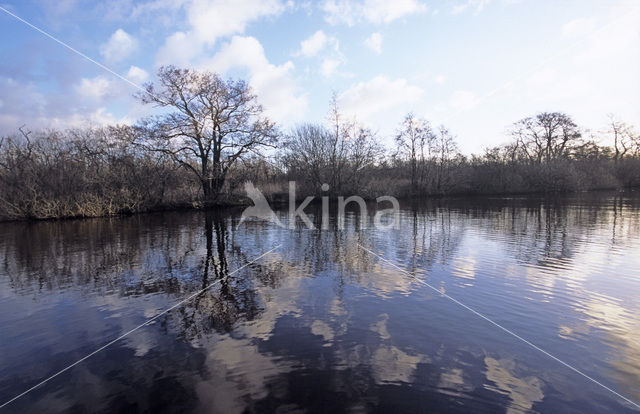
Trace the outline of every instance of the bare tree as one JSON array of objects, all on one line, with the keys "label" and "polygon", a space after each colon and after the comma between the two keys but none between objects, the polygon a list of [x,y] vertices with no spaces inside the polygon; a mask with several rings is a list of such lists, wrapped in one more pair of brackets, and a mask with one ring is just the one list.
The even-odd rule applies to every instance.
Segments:
[{"label": "bare tree", "polygon": [[148,149],[166,154],[195,175],[201,184],[205,203],[213,203],[217,201],[230,168],[244,155],[276,144],[277,130],[274,123],[265,116],[262,107],[246,82],[222,79],[215,73],[176,68],[172,66],[163,66],[158,71],[159,83],[157,87],[150,83],[145,86],[147,92],[136,95],[143,103],[169,109],[161,114],[143,121],[140,126],[144,132],[141,143]]},{"label": "bare tree", "polygon": [[613,157],[616,164],[628,154],[632,154],[637,155],[640,148],[640,135],[636,132],[634,130],[632,126],[616,118],[613,114],[608,114],[609,122],[608,129],[604,132],[612,137],[614,154]]},{"label": "bare tree", "polygon": [[309,124],[301,124],[294,128],[291,133],[287,136],[287,141],[285,147],[284,162],[290,174],[299,177],[316,189],[330,180],[330,156],[332,152],[332,148],[331,143],[333,138],[331,132],[321,125]]},{"label": "bare tree", "polygon": [[331,98],[328,117],[330,130],[327,155],[330,167],[330,178],[328,183],[333,194],[341,189],[348,157],[347,156],[349,149],[348,134],[354,123],[346,121],[340,110],[337,95],[334,91]]},{"label": "bare tree", "polygon": [[423,187],[429,173],[428,168],[430,159],[435,148],[435,144],[436,136],[427,120],[415,117],[414,113],[407,113],[398,130],[396,137],[396,142],[398,154],[409,162],[411,177],[411,187],[414,192]]},{"label": "bare tree", "polygon": [[516,140],[518,147],[529,160],[538,163],[547,162],[568,156],[575,145],[577,145],[581,137],[581,132],[570,116],[559,112],[544,112],[538,114],[534,117],[525,118],[515,123],[512,128],[511,134]]},{"label": "bare tree", "polygon": [[451,165],[454,158],[459,154],[457,145],[455,138],[445,126],[440,125],[435,135],[437,158],[437,169],[435,189],[439,192],[446,192],[450,184],[451,176],[450,178]]},{"label": "bare tree", "polygon": [[630,126],[627,130],[631,143],[633,151],[632,155],[637,158],[640,157],[640,131],[637,130]]},{"label": "bare tree", "polygon": [[348,182],[350,183],[352,191],[360,191],[363,181],[366,179],[367,171],[376,165],[384,155],[384,149],[376,140],[375,134],[368,128],[353,121],[351,128],[347,131],[347,135],[349,142],[349,152],[348,156],[349,166],[349,175]]},{"label": "bare tree", "polygon": [[382,156],[384,150],[376,141],[375,134],[355,119],[347,120],[340,110],[335,92],[331,99],[327,126],[315,124],[301,124],[294,128],[287,138],[287,142],[283,149],[283,161],[287,168],[289,173],[300,178],[310,187],[306,191],[316,191],[324,184],[328,184],[330,195],[339,195],[348,190],[359,191],[368,172]]}]

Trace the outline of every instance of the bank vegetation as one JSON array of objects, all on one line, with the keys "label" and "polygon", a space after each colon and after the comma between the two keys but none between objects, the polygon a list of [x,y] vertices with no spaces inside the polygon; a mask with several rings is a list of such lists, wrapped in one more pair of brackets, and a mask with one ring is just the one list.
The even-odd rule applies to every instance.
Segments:
[{"label": "bank vegetation", "polygon": [[134,124],[55,130],[30,131],[26,125],[10,135],[0,137],[0,219],[43,219],[73,217],[92,217],[143,212],[163,209],[196,208],[247,203],[243,184],[250,180],[271,201],[287,200],[288,181],[296,181],[296,197],[311,195],[359,195],[369,199],[384,195],[415,199],[424,197],[469,194],[517,194],[537,192],[564,192],[640,187],[640,133],[632,126],[612,116],[599,131],[588,131],[576,124],[569,114],[561,112],[542,112],[514,122],[509,128],[504,144],[470,156],[460,154],[455,135],[446,126],[436,125],[410,112],[399,122],[394,137],[383,137],[357,121],[342,114],[335,96],[330,102],[327,120],[321,123],[303,123],[285,132],[268,118],[251,89],[244,81],[225,80],[212,73],[165,67],[159,70],[157,84],[146,84],[146,90],[137,96],[141,102],[158,107],[158,115],[142,119]]}]

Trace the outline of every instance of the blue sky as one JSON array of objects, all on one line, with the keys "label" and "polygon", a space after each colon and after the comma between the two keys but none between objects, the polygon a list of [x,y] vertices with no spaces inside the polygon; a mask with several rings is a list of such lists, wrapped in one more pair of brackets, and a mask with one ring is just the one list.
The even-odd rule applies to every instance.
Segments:
[{"label": "blue sky", "polygon": [[[301,121],[324,122],[332,92],[336,92],[344,112],[373,128],[382,142],[390,143],[398,124],[409,110],[437,125],[443,123],[456,135],[462,151],[466,154],[508,141],[505,131],[512,122],[540,111],[565,111],[583,127],[596,131],[604,127],[609,113],[638,126],[640,113],[640,1],[603,1],[461,0],[430,1],[332,0],[305,3],[282,0],[172,0],[94,2],[77,0],[0,2],[1,6],[137,84],[152,80],[159,65],[168,64],[213,71],[249,80],[270,115],[286,130]],[[11,133],[25,123],[30,129],[132,121],[153,112],[132,99],[135,88],[0,10],[0,133]]]}]

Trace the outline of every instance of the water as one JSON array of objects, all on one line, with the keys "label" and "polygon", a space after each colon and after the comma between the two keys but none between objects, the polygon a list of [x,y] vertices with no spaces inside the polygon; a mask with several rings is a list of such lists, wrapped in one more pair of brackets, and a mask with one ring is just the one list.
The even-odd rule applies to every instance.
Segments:
[{"label": "water", "polygon": [[[2,408],[0,412],[360,412],[636,412],[637,408],[474,314],[422,283],[426,282],[632,400],[640,403],[640,195],[600,193],[551,199],[535,197],[457,199],[402,206],[399,230],[362,229],[358,215],[349,212],[342,231],[331,217],[331,230],[285,229],[264,222],[248,222],[237,228],[240,211],[172,213],[108,219],[0,224],[0,405],[208,285],[214,286]],[[358,246],[370,249],[416,277],[407,275]],[[276,245],[281,248],[236,271]]]}]

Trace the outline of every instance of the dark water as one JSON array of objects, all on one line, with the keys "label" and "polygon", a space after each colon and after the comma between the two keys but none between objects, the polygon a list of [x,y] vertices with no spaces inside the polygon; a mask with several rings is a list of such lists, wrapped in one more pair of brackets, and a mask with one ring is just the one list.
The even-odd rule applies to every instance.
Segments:
[{"label": "dark water", "polygon": [[[358,216],[349,213],[342,231],[332,217],[329,231],[289,230],[264,222],[249,222],[237,227],[239,212],[155,214],[125,218],[33,223],[0,224],[0,405],[208,285],[214,286],[66,371],[0,410],[6,412],[441,412],[635,412],[636,407],[420,283],[421,279],[635,402],[640,402],[640,196],[603,193],[554,199],[529,198],[448,200],[403,207],[399,231],[362,228]],[[416,276],[416,280],[361,248],[359,243]],[[281,248],[236,271],[276,245]]]}]

